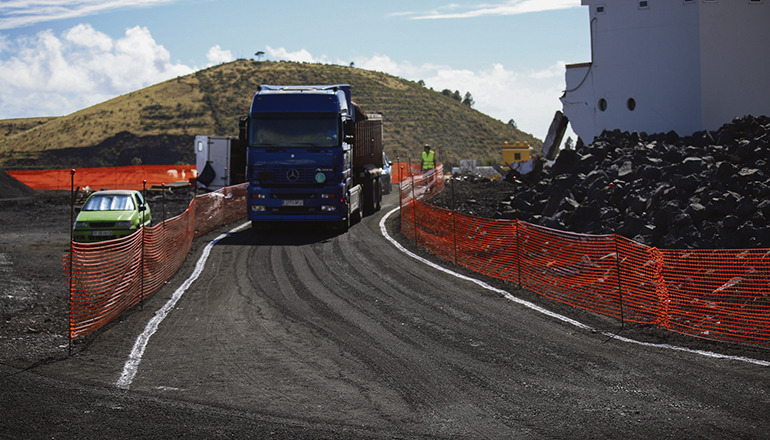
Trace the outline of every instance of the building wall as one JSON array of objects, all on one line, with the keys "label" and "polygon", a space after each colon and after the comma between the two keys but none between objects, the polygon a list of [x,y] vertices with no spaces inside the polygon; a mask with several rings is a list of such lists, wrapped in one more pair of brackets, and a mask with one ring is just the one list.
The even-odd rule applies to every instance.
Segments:
[{"label": "building wall", "polygon": [[763,115],[770,115],[770,0],[751,2],[747,0],[719,0],[715,2],[706,2],[700,1],[701,42],[702,96],[703,105],[702,114],[703,129],[714,130],[735,118],[749,114],[756,116]]},{"label": "building wall", "polygon": [[673,130],[684,136],[703,129],[714,129],[751,109],[755,115],[770,113],[767,107],[769,81],[763,81],[770,69],[770,58],[766,55],[770,41],[770,0],[762,0],[762,4],[749,4],[749,0],[648,0],[645,4],[639,0],[582,0],[582,4],[590,8],[592,56],[590,66],[580,65],[567,66],[567,90],[562,98],[563,110],[576,134],[589,144],[604,129],[655,133]]}]

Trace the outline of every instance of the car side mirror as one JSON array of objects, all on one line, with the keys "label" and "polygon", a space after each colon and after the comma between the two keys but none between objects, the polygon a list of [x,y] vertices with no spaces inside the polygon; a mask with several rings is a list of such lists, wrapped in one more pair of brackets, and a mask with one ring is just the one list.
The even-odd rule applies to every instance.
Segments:
[{"label": "car side mirror", "polygon": [[144,212],[146,209],[146,205],[140,205],[138,208],[139,212]]}]

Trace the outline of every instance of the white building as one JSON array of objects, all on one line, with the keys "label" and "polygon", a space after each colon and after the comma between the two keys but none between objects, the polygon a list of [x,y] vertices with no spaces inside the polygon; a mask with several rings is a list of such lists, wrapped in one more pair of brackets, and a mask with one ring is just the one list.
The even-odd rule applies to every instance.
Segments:
[{"label": "white building", "polygon": [[585,63],[568,65],[566,71],[566,91],[561,98],[564,113],[568,118],[575,133],[586,143],[591,143],[604,129],[653,133],[674,131],[683,136],[702,130],[715,130],[737,117],[748,115],[770,115],[770,0],[581,0],[583,6],[589,6],[592,61]]}]

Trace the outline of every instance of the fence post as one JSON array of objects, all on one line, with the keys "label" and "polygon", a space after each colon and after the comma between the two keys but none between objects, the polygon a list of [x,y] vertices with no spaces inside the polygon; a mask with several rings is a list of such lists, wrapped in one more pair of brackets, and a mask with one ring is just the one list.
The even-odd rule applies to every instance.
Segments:
[{"label": "fence post", "polygon": [[[402,184],[401,186],[403,179],[403,165],[399,165],[399,181],[398,185],[399,189],[399,216],[400,214],[402,221],[403,219],[403,199]],[[397,156],[396,160],[400,163],[400,160]]]},{"label": "fence post", "polygon": [[656,320],[656,325],[662,326],[668,330],[670,328],[669,305],[669,295],[663,274],[664,261],[663,256],[659,249],[652,246],[649,250],[649,257],[653,264],[653,268],[654,272],[653,277],[655,285],[655,292],[658,303],[658,310]]},{"label": "fence post", "polygon": [[141,246],[140,269],[141,273],[140,284],[140,310],[143,311],[144,285],[144,267],[145,245],[145,215],[147,203],[146,194],[146,185],[147,181],[146,178],[143,182],[143,196],[145,204],[145,208],[142,212],[141,240]]},{"label": "fence post", "polygon": [[625,328],[624,327],[624,314],[623,297],[621,275],[620,257],[619,253],[618,242],[618,235],[613,233],[613,239],[615,248],[616,260],[617,283],[618,287],[619,299],[620,310],[621,320],[621,329]]},{"label": "fence post", "polygon": [[73,270],[74,248],[74,222],[75,218],[74,213],[74,208],[76,197],[74,183],[74,178],[76,170],[72,168],[70,172],[71,176],[71,211],[70,234],[69,257],[69,269],[68,273],[69,291],[69,314],[68,337],[69,342],[68,345],[68,356],[71,356],[72,348],[72,314],[73,292]]},{"label": "fence post", "polygon": [[519,272],[519,287],[521,287],[521,234],[519,230],[519,219],[515,219],[516,223],[516,265],[518,266],[516,270]]},{"label": "fence post", "polygon": [[408,156],[408,161],[410,173],[410,177],[412,185],[412,195],[413,217],[413,226],[414,230],[413,234],[415,243],[418,243],[418,239],[416,222],[417,214],[417,203],[415,193],[415,182],[414,175],[411,168],[411,161]]},{"label": "fence post", "polygon": [[451,191],[452,211],[453,229],[454,251],[454,261],[457,266],[457,242],[456,219],[456,208],[455,204],[454,183],[454,176],[452,176],[450,181],[451,183]]}]

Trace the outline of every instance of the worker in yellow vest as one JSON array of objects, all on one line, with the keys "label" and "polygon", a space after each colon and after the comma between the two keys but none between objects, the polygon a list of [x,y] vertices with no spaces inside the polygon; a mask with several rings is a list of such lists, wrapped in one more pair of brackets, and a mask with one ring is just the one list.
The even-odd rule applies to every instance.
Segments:
[{"label": "worker in yellow vest", "polygon": [[429,191],[432,184],[433,176],[435,168],[435,152],[431,150],[430,144],[425,144],[420,167],[422,173],[424,178],[425,183]]}]

